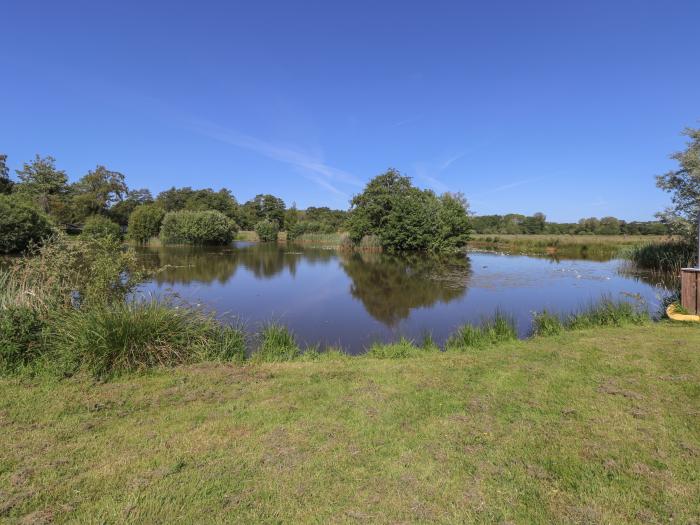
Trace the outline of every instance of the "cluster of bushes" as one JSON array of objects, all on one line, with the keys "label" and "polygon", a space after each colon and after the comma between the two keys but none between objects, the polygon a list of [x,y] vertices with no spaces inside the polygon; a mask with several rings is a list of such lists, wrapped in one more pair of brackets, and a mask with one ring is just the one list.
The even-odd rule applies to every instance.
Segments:
[{"label": "cluster of bushes", "polygon": [[259,240],[263,242],[267,242],[276,241],[278,236],[279,228],[276,222],[271,221],[266,219],[256,223],[254,230],[258,236]]},{"label": "cluster of bushes", "polygon": [[22,252],[31,245],[38,243],[53,232],[53,225],[48,216],[31,205],[14,195],[0,195],[0,253],[9,253]]},{"label": "cluster of bushes", "polygon": [[392,252],[408,251],[446,253],[459,251],[467,245],[470,228],[467,204],[463,196],[446,193],[439,197],[429,190],[422,190],[413,186],[409,177],[403,176],[396,170],[390,169],[385,173],[376,177],[369,182],[362,193],[355,196],[351,202],[352,207],[347,222],[350,237],[355,244],[360,243],[364,236],[376,236],[385,250]]},{"label": "cluster of bushes", "polygon": [[121,239],[121,229],[119,225],[108,218],[100,215],[93,215],[86,220],[81,233],[83,236],[93,238],[103,238],[112,237],[116,239]]},{"label": "cluster of bushes", "polygon": [[218,211],[210,210],[208,211],[187,211],[169,212],[163,216],[160,232],[160,239],[167,244],[191,244],[195,245],[214,244],[230,244],[238,231],[236,223]]},{"label": "cluster of bushes", "polygon": [[160,233],[161,225],[166,212],[162,207],[151,204],[138,207],[129,215],[128,228],[129,237],[134,241],[140,243],[146,243],[152,238],[157,237]]}]

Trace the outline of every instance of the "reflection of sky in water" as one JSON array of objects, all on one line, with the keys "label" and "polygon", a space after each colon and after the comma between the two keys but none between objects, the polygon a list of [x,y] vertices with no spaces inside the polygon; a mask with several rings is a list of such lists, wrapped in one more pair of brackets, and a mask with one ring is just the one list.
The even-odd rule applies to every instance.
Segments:
[{"label": "reflection of sky in water", "polygon": [[166,267],[154,280],[143,287],[143,291],[161,294],[173,292],[189,302],[203,304],[216,310],[221,317],[237,316],[253,331],[263,322],[275,319],[287,324],[304,344],[339,345],[357,353],[374,340],[387,340],[401,336],[419,340],[428,331],[440,343],[463,322],[476,323],[498,310],[514,316],[522,336],[529,330],[533,312],[544,310],[567,314],[606,297],[633,301],[642,300],[653,313],[659,310],[663,290],[636,278],[619,274],[620,261],[599,262],[583,260],[564,260],[557,262],[550,259],[485,253],[469,253],[468,262],[463,259],[456,264],[435,263],[424,257],[398,260],[376,255],[350,256],[324,250],[305,250],[253,244],[224,249],[208,248],[166,248],[142,250],[141,254],[154,267]]}]

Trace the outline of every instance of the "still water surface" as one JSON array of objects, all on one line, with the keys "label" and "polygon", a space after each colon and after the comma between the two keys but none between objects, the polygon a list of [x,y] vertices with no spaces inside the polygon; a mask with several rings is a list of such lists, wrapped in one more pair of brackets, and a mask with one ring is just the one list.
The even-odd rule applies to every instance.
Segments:
[{"label": "still water surface", "polygon": [[499,310],[513,316],[523,337],[531,328],[532,312],[544,310],[568,314],[606,296],[641,303],[653,313],[658,311],[666,290],[643,276],[629,271],[621,260],[599,261],[576,259],[558,261],[552,258],[471,251],[465,256],[443,260],[417,255],[395,257],[383,254],[347,253],[307,247],[239,242],[229,247],[168,247],[139,249],[139,256],[152,269],[161,268],[141,290],[160,296],[176,293],[181,300],[215,310],[222,319],[239,319],[253,332],[265,321],[276,320],[290,326],[302,345],[339,346],[352,353],[360,353],[374,341],[389,341],[404,336],[418,341],[428,333],[440,344],[462,323],[477,323]]}]

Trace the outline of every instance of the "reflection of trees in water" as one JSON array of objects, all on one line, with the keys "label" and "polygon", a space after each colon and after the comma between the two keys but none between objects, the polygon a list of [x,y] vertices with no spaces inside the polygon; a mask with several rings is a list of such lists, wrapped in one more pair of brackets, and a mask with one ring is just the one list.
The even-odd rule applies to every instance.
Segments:
[{"label": "reflection of trees in water", "polygon": [[175,246],[152,248],[141,248],[137,249],[138,260],[143,263],[147,270],[154,272],[152,278],[155,283],[163,284],[189,283],[193,281],[208,283],[217,281],[223,284],[229,280],[235,273],[237,265],[231,257],[232,252],[231,248]]},{"label": "reflection of trees in water", "polygon": [[353,281],[350,289],[352,296],[360,300],[370,315],[389,326],[409,316],[411,309],[430,306],[439,301],[446,303],[463,296],[466,292],[471,272],[470,260],[466,257],[436,258],[425,255],[405,255],[398,257],[385,254],[360,254],[356,253],[341,257],[341,264],[347,274]]},{"label": "reflection of trees in water", "polygon": [[154,271],[153,280],[159,284],[189,283],[193,281],[207,283],[217,281],[223,284],[232,278],[238,266],[242,266],[259,278],[271,278],[286,269],[294,276],[301,257],[310,262],[326,261],[333,257],[333,252],[326,250],[308,250],[303,253],[287,251],[276,244],[255,244],[241,247],[207,247],[173,246],[136,249],[139,259],[148,270]]}]

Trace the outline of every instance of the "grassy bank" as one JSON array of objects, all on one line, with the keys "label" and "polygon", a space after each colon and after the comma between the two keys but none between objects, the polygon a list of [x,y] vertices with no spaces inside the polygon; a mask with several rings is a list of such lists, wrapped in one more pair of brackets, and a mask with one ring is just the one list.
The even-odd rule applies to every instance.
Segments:
[{"label": "grassy bank", "polygon": [[472,237],[472,243],[486,243],[524,245],[557,247],[558,246],[603,245],[613,245],[618,246],[643,244],[653,242],[660,242],[669,238],[665,236],[647,235],[561,235],[539,234],[528,235],[522,234],[474,234]]},{"label": "grassy bank", "polygon": [[425,353],[413,359],[341,358],[312,362],[190,366],[125,377],[109,383],[75,380],[54,382],[0,378],[0,520],[35,522],[375,522],[654,523],[698,521],[700,510],[697,492],[700,463],[700,330],[697,326],[664,324],[567,332],[552,337],[502,343],[471,352]]}]

